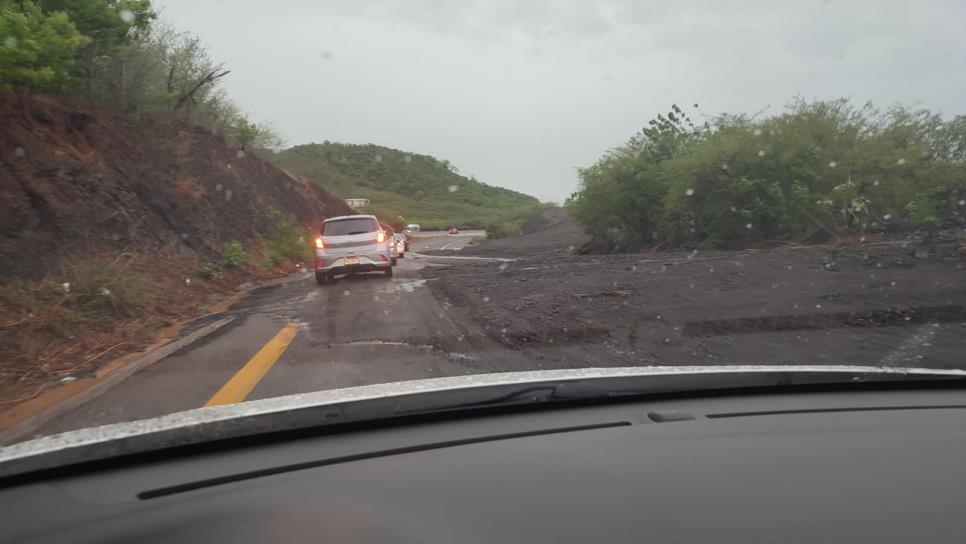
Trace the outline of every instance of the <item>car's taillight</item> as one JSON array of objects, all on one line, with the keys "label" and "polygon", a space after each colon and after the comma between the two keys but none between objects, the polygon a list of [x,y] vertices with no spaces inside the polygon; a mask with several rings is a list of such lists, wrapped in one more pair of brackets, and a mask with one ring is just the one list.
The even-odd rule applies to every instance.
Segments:
[{"label": "car's taillight", "polygon": [[323,260],[318,260],[315,264],[315,268],[318,270],[323,269],[325,265]]},{"label": "car's taillight", "polygon": [[320,249],[324,248],[324,244],[322,238],[316,238],[315,241],[315,247],[319,249]]},{"label": "car's taillight", "polygon": [[380,231],[377,235],[376,239],[377,243],[381,243],[385,242],[386,237],[385,232]]}]

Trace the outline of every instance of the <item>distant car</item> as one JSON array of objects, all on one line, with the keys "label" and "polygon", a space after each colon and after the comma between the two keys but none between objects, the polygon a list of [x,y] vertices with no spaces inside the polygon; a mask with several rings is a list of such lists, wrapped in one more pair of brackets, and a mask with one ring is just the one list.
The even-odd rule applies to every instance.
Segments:
[{"label": "distant car", "polygon": [[331,218],[324,221],[320,235],[314,243],[316,281],[320,286],[332,280],[336,276],[364,272],[382,272],[388,277],[392,277],[392,249],[394,245],[384,229],[380,225],[376,217],[372,215],[351,215]]},{"label": "distant car", "polygon": [[455,227],[450,227],[448,230],[448,234],[452,235],[459,234],[459,232],[460,232],[458,228],[454,226]]},{"label": "distant car", "polygon": [[410,224],[405,226],[405,231],[414,232],[419,232],[421,229],[419,224]]},{"label": "distant car", "polygon": [[391,254],[391,263],[394,267],[396,265],[399,254],[397,249],[397,245],[395,241],[395,235],[394,231],[391,226],[383,224],[381,226],[386,235],[387,244],[389,245]]},{"label": "distant car", "polygon": [[392,236],[396,244],[396,251],[399,258],[404,258],[405,253],[408,249],[409,243],[407,238],[405,234],[396,234]]}]

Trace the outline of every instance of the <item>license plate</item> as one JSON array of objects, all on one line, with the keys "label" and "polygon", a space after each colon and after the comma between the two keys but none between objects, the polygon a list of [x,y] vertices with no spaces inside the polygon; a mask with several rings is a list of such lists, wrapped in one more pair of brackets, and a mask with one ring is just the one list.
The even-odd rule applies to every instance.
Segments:
[{"label": "license plate", "polygon": [[351,256],[353,257],[345,257],[344,262],[345,265],[355,265],[359,264],[359,258],[357,257]]}]

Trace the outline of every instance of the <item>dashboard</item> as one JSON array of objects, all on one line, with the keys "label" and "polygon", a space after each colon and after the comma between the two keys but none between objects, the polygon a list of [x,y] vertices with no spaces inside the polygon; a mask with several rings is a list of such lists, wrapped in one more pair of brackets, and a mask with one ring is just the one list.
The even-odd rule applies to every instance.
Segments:
[{"label": "dashboard", "polygon": [[0,540],[7,542],[501,542],[954,542],[966,539],[966,391],[951,389],[848,391],[674,397],[518,411],[485,411],[469,416],[401,422],[209,449],[173,450],[0,481]]}]

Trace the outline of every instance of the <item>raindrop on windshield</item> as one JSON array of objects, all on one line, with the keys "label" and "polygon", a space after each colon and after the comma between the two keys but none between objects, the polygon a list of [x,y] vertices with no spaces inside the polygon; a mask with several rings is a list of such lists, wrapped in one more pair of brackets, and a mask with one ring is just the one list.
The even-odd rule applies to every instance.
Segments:
[{"label": "raindrop on windshield", "polygon": [[189,235],[188,233],[182,233],[181,236],[182,239],[188,239]]},{"label": "raindrop on windshield", "polygon": [[505,271],[508,266],[508,264],[504,262],[499,265],[499,270],[501,271]]},{"label": "raindrop on windshield", "polygon": [[906,163],[906,159],[904,158],[899,158],[897,161],[897,165],[903,165]]},{"label": "raindrop on windshield", "polygon": [[737,208],[734,206],[732,206],[731,209],[732,212],[737,212]]},{"label": "raindrop on windshield", "polygon": [[458,186],[456,185],[449,185],[447,189],[448,189],[448,192],[452,193],[457,191],[458,190]]},{"label": "raindrop on windshield", "polygon": [[18,46],[18,41],[16,37],[12,36],[8,36],[8,37],[4,39],[3,44],[7,49],[14,49]]},{"label": "raindrop on windshield", "polygon": [[873,183],[874,186],[878,186],[880,185],[880,181],[878,180],[874,180]]},{"label": "raindrop on windshield", "polygon": [[378,301],[380,300],[380,296],[378,295],[374,295],[373,298],[374,301]]},{"label": "raindrop on windshield", "polygon": [[333,53],[330,51],[326,51],[321,52],[321,56],[322,60],[331,60],[333,57]]},{"label": "raindrop on windshield", "polygon": [[727,171],[729,168],[728,164],[726,163],[722,163],[721,168],[723,170]]},{"label": "raindrop on windshield", "polygon": [[382,161],[382,157],[380,154],[376,154],[374,157],[374,159],[376,162],[380,162]]},{"label": "raindrop on windshield", "polygon": [[762,131],[760,128],[756,128],[753,132],[754,136],[760,136],[762,135]]},{"label": "raindrop on windshield", "polygon": [[887,214],[883,216],[883,219],[888,221],[889,220],[892,218],[891,214]]},{"label": "raindrop on windshield", "polygon": [[134,22],[135,18],[135,14],[130,9],[124,9],[119,12],[119,16],[123,22],[130,24]]},{"label": "raindrop on windshield", "polygon": [[753,225],[751,223],[747,223],[745,226],[745,228],[749,230],[753,228]]},{"label": "raindrop on windshield", "polygon": [[231,189],[227,189],[225,192],[225,199],[226,201],[230,201],[232,198],[232,191]]},{"label": "raindrop on windshield", "polygon": [[215,187],[216,191],[220,191],[223,189],[223,185],[221,183],[217,183]]},{"label": "raindrop on windshield", "polygon": [[236,158],[241,159],[243,159],[245,156],[245,152],[242,150],[238,150],[236,153]]},{"label": "raindrop on windshield", "polygon": [[766,153],[765,152],[764,150],[759,150],[757,154],[758,154],[759,157],[764,157]]},{"label": "raindrop on windshield", "polygon": [[958,201],[958,205],[961,206],[962,206],[966,205],[966,200],[962,200],[962,199]]},{"label": "raindrop on windshield", "polygon": [[692,196],[694,193],[695,192],[693,188],[690,188],[686,190],[685,193],[687,196]]},{"label": "raindrop on windshield", "polygon": [[403,160],[405,163],[409,163],[413,160],[412,159],[410,155],[405,155],[407,156],[404,156]]},{"label": "raindrop on windshield", "polygon": [[837,162],[833,160],[828,163],[828,167],[830,168],[833,168],[837,167]]},{"label": "raindrop on windshield", "polygon": [[18,157],[24,157],[25,155],[25,150],[21,147],[16,147],[14,151],[14,154]]},{"label": "raindrop on windshield", "polygon": [[343,293],[344,296],[348,296],[350,295],[350,291],[348,290],[344,290]]},{"label": "raindrop on windshield", "polygon": [[483,302],[486,303],[490,301],[490,298],[488,296],[484,296],[482,299]]}]

